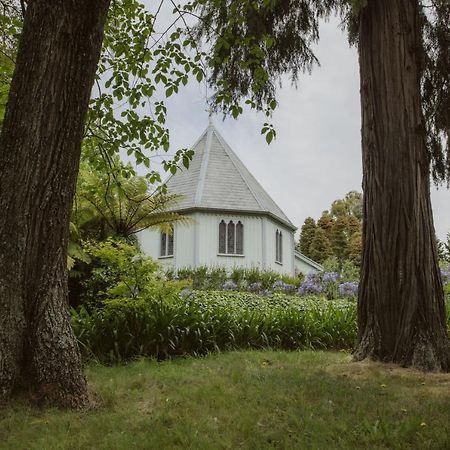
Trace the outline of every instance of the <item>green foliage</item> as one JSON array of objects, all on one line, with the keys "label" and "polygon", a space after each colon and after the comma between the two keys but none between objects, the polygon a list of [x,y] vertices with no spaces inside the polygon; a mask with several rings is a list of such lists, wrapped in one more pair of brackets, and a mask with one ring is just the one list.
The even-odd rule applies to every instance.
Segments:
[{"label": "green foliage", "polygon": [[[196,50],[196,42],[178,26],[183,23],[183,17],[175,10],[172,24],[162,34],[156,28],[159,9],[152,13],[139,0],[119,0],[111,3],[105,34],[102,53],[97,74],[97,82],[87,119],[87,130],[85,143],[97,149],[107,161],[121,150],[134,157],[137,164],[142,164],[149,169],[147,176],[152,184],[161,181],[161,176],[152,164],[151,152],[157,152],[162,156],[169,151],[169,131],[166,127],[167,108],[161,96],[169,97],[177,92],[193,78],[199,81],[203,79],[202,55]],[[191,149],[179,149],[173,156],[163,159],[164,170],[173,173],[181,166],[188,167],[193,155]]]},{"label": "green foliage", "polygon": [[341,282],[354,282],[359,281],[360,275],[360,271],[359,267],[350,260],[347,260],[342,263],[334,256],[332,256],[324,261],[322,265],[324,269],[324,272],[333,272],[338,273]]},{"label": "green foliage", "polygon": [[300,234],[300,238],[298,246],[299,251],[306,256],[310,258],[310,250],[312,242],[314,238],[315,232],[317,227],[314,219],[308,216],[305,220],[302,226]]},{"label": "green foliage", "polygon": [[303,279],[302,275],[292,277],[275,272],[269,271],[263,271],[256,267],[252,268],[247,268],[235,267],[229,274],[224,267],[213,267],[201,266],[197,268],[179,268],[176,272],[172,269],[166,270],[166,276],[168,279],[191,280],[193,289],[204,290],[222,290],[224,283],[228,280],[233,281],[237,286],[237,290],[245,290],[255,284],[260,284],[260,290],[271,290],[275,282],[280,280],[295,287],[299,286]]},{"label": "green foliage", "polygon": [[333,251],[330,241],[327,236],[325,232],[321,227],[317,227],[314,234],[311,244],[309,248],[309,257],[315,261],[321,263],[332,255]]},{"label": "green foliage", "polygon": [[93,170],[87,164],[83,164],[78,180],[72,221],[88,235],[93,235],[100,239],[110,236],[121,237],[128,239],[136,233],[150,227],[158,227],[168,230],[174,222],[187,221],[185,217],[170,211],[177,203],[179,196],[151,186],[146,178],[129,174],[120,162],[116,161],[115,166],[110,171],[107,167],[103,171]]},{"label": "green foliage", "polygon": [[446,241],[442,241],[442,242],[438,240],[437,243],[439,259],[443,262],[448,263],[450,263],[450,233],[447,233]]},{"label": "green foliage", "polygon": [[[268,116],[276,105],[275,90],[283,75],[289,74],[293,82],[297,82],[299,73],[311,70],[318,61],[313,51],[313,47],[319,39],[319,21],[337,13],[341,16],[348,31],[350,43],[358,42],[359,16],[367,4],[367,0],[322,0],[300,2],[265,0],[261,1],[247,0],[193,0],[185,9],[198,11],[201,18],[198,28],[199,42],[203,36],[212,48],[208,63],[212,70],[212,75],[209,80],[216,93],[214,100],[216,106],[225,112],[233,115],[243,101],[252,108],[265,111]],[[444,181],[450,182],[450,141],[449,137],[450,123],[450,29],[450,3],[446,0],[434,0],[426,3],[417,2],[422,20],[415,25],[422,36],[422,48],[417,49],[422,55],[423,66],[416,69],[422,84],[422,107],[425,119],[424,128],[435,182]]]},{"label": "green foliage", "polygon": [[316,224],[313,218],[306,219],[302,228],[299,245],[301,252],[316,261],[321,263],[331,256],[335,256],[342,264],[344,260],[349,260],[358,265],[360,264],[362,251],[362,194],[355,191],[351,191],[342,199],[334,200],[329,211],[324,211]]},{"label": "green foliage", "polygon": [[0,131],[1,129],[4,115],[11,81],[15,65],[15,58],[18,45],[18,38],[21,27],[21,19],[19,11],[19,4],[14,0],[9,0],[1,3],[0,14]]},{"label": "green foliage", "polygon": [[336,218],[343,216],[344,217],[351,217],[355,218],[360,222],[363,216],[363,199],[362,194],[356,191],[351,191],[346,194],[344,199],[335,200],[331,206],[331,215]]},{"label": "green foliage", "polygon": [[176,355],[205,354],[212,351],[239,348],[261,348],[268,347],[292,350],[302,348],[351,348],[356,338],[356,311],[354,303],[345,301],[329,301],[319,298],[303,298],[277,293],[270,297],[262,297],[249,293],[234,292],[198,291],[194,294],[180,296],[160,289],[135,299],[123,298],[107,301],[102,308],[88,312],[84,307],[72,313],[74,330],[86,355],[108,363],[114,363],[140,356],[152,356],[161,359]]},{"label": "green foliage", "polygon": [[341,261],[345,259],[347,252],[348,237],[347,232],[347,221],[345,216],[338,216],[334,223],[333,228],[331,232],[331,244],[334,255]]},{"label": "green foliage", "polygon": [[450,305],[450,283],[446,283],[448,284],[444,285],[444,292],[446,299],[447,303],[449,303]]},{"label": "green foliage", "polygon": [[140,254],[135,246],[122,240],[109,238],[103,242],[88,241],[83,244],[82,248],[84,252],[90,259],[90,263],[78,281],[81,286],[80,302],[86,305],[90,308],[102,306],[104,302],[113,298],[123,297],[136,298],[147,293],[155,283],[158,264],[154,261]]}]

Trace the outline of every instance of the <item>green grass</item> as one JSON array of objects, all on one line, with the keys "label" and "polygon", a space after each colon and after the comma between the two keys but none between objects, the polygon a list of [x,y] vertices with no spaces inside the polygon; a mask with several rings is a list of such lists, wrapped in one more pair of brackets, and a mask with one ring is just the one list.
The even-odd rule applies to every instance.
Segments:
[{"label": "green grass", "polygon": [[87,371],[90,382],[99,399],[99,405],[95,410],[83,413],[54,410],[38,410],[22,405],[15,405],[0,411],[0,449],[234,449],[238,448],[253,449],[285,448],[300,449],[428,449],[450,448],[450,376],[425,374],[372,363],[350,363],[346,353],[312,352],[243,351],[162,362],[144,360],[118,367],[90,366]]}]

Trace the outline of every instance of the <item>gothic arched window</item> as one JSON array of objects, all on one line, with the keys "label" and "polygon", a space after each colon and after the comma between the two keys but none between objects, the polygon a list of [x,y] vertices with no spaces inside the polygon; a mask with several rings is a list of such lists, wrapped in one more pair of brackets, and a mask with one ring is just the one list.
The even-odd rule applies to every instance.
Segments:
[{"label": "gothic arched window", "polygon": [[243,225],[239,220],[236,225],[236,229],[235,234],[236,232],[235,241],[236,243],[235,248],[235,252],[236,254],[241,255],[244,253],[243,248]]},{"label": "gothic arched window", "polygon": [[230,221],[227,226],[227,249],[226,253],[229,254],[235,254],[235,225],[233,221]]},{"label": "gothic arched window", "polygon": [[283,254],[282,249],[282,232],[277,229],[276,232],[276,259],[275,257],[276,262],[281,263],[282,263],[282,258]]},{"label": "gothic arched window", "polygon": [[227,237],[226,238],[227,231],[227,226],[224,220],[222,220],[219,225],[219,253],[221,254],[225,254],[227,246],[226,247]]},{"label": "gothic arched window", "polygon": [[244,227],[241,221],[238,221],[236,225],[231,219],[227,224],[223,219],[219,224],[219,254],[243,255],[244,251],[244,240],[243,233]]}]

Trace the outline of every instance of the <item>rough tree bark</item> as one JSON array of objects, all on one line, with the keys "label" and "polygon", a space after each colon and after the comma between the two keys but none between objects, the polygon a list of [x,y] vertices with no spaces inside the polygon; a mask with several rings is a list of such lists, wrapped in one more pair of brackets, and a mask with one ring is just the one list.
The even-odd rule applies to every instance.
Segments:
[{"label": "rough tree bark", "polygon": [[75,407],[83,406],[87,401],[87,390],[77,343],[72,331],[68,309],[66,259],[69,220],[78,167],[85,116],[99,58],[109,0],[29,0],[0,142],[0,400],[8,398],[17,391],[26,391],[35,398],[53,404]]},{"label": "rough tree bark", "polygon": [[424,124],[421,108],[420,78],[421,70],[421,30],[418,0],[370,0],[361,15],[359,44],[361,88],[364,209],[362,274],[358,304],[359,326],[359,341],[355,354],[356,359],[372,358],[433,371],[450,371],[450,347],[446,327],[443,292],[436,250],[430,198],[429,163],[425,141]]}]

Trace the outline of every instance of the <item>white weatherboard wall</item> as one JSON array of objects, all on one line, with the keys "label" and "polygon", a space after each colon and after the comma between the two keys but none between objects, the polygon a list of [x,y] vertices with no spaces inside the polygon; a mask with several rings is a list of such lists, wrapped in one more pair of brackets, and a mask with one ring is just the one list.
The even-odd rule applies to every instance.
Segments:
[{"label": "white weatherboard wall", "polygon": [[314,273],[318,273],[323,271],[323,267],[314,261],[304,255],[296,251],[294,253],[294,268],[295,274],[304,273],[302,274]]},{"label": "white weatherboard wall", "polygon": [[194,226],[192,223],[186,224],[179,223],[174,225],[174,255],[170,257],[161,257],[161,234],[159,229],[148,229],[141,232],[137,235],[140,247],[143,253],[158,261],[164,266],[187,267],[194,267]]},{"label": "white weatherboard wall", "polygon": [[[164,266],[171,266],[177,269],[188,267],[197,267],[202,266],[215,267],[219,266],[231,270],[235,267],[255,268],[274,271],[283,274],[294,275],[293,250],[293,232],[287,228],[264,216],[228,214],[220,214],[199,212],[187,215],[192,219],[188,224],[174,224],[174,257],[160,257],[160,231],[156,229],[145,230],[138,234],[138,238],[142,251],[146,254],[157,260]],[[244,256],[224,255],[219,255],[219,224],[223,219],[227,224],[231,219],[236,224],[239,220],[244,226]],[[277,229],[283,232],[283,261],[281,265],[275,261],[276,241],[275,237]]]},{"label": "white weatherboard wall", "polygon": [[[228,269],[232,269],[237,266],[246,268],[257,267],[262,270],[262,254],[261,243],[262,239],[261,230],[261,218],[253,216],[201,213],[198,216],[198,258],[196,266],[200,266],[205,265],[210,267],[215,266],[220,266]],[[244,256],[235,255],[219,256],[219,223],[223,220],[227,223],[232,220],[236,224],[239,220],[244,226],[243,238]]]},{"label": "white weatherboard wall", "polygon": [[[269,218],[264,217],[265,225],[265,236],[264,243],[266,247],[266,269],[272,271],[284,274],[294,275],[293,247],[295,246],[294,241],[294,233],[293,231]],[[277,230],[282,232],[282,263],[276,262],[276,232]]]}]

